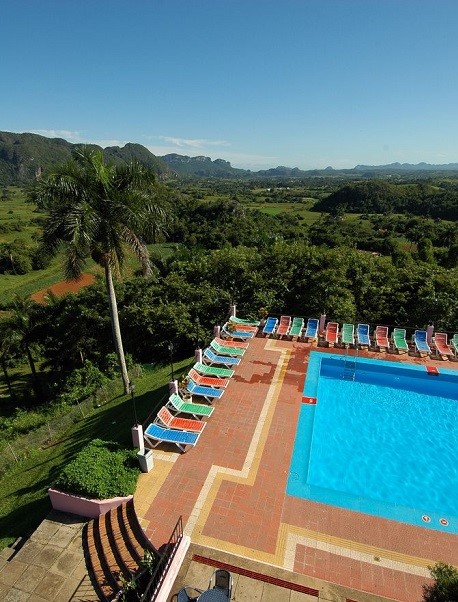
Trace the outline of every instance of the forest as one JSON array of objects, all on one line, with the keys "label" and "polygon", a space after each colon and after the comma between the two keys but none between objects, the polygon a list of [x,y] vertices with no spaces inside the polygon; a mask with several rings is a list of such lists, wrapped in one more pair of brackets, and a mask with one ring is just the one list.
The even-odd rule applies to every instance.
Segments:
[{"label": "forest", "polygon": [[[458,203],[458,179],[395,183],[379,180],[356,182],[338,182],[319,177],[302,180],[284,179],[238,181],[211,179],[154,183],[154,197],[161,210],[161,217],[144,237],[149,253],[148,277],[132,262],[115,283],[121,332],[125,351],[131,362],[154,365],[167,362],[170,343],[178,359],[191,355],[195,346],[209,343],[214,325],[224,320],[233,302],[241,316],[258,317],[262,311],[308,317],[326,313],[328,318],[339,322],[364,322],[415,329],[431,322],[438,328],[452,334],[458,327],[458,231],[455,220]],[[56,298],[51,296],[46,304],[33,303],[27,295],[3,295],[0,356],[4,380],[15,400],[4,407],[15,407],[33,391],[36,404],[50,401],[88,363],[103,374],[113,370],[113,342],[109,308],[102,273],[94,262],[88,266],[97,276],[95,284],[74,295]],[[33,273],[39,283],[53,263],[52,255],[43,243],[43,231],[48,209],[37,203],[32,189],[4,189],[1,203],[27,198],[26,210],[18,220],[16,209],[0,221],[0,270],[21,292],[20,280]],[[8,374],[20,364],[28,367],[30,388],[17,391]]]}]

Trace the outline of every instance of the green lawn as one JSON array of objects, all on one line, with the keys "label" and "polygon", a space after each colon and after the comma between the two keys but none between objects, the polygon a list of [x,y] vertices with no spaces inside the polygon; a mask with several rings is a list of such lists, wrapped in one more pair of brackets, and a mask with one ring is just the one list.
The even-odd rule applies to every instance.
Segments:
[{"label": "green lawn", "polygon": [[[87,442],[95,438],[117,441],[126,447],[132,447],[131,428],[134,422],[134,410],[131,397],[120,393],[101,407],[94,410],[84,417],[80,416],[77,422],[57,439],[45,447],[36,450],[22,461],[15,463],[12,456],[10,469],[0,478],[0,549],[12,543],[19,537],[28,535],[45,517],[51,509],[47,491],[63,468]],[[144,371],[142,376],[135,379],[135,403],[138,419],[142,423],[164,403],[168,394],[168,381],[170,377],[170,367],[164,366]],[[191,360],[187,359],[176,363],[175,370],[178,375],[189,367]]]}]

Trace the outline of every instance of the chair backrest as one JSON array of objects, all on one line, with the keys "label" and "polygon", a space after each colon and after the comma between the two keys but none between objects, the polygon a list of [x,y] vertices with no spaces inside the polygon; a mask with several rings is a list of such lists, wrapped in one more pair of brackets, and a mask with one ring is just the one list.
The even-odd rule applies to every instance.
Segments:
[{"label": "chair backrest", "polygon": [[357,331],[360,336],[362,335],[364,336],[369,335],[369,325],[367,324],[361,324],[361,323],[357,325]]},{"label": "chair backrest", "polygon": [[169,400],[172,405],[177,409],[179,409],[183,406],[184,402],[184,401],[178,394],[174,393],[170,395]]},{"label": "chair backrest", "polygon": [[173,417],[169,410],[164,406],[159,410],[159,411],[157,415],[160,420],[166,425],[170,425],[173,419]]},{"label": "chair backrest", "polygon": [[230,572],[224,569],[216,569],[213,574],[210,580],[210,588],[220,589],[225,592],[229,600],[232,593],[232,577]]},{"label": "chair backrest", "polygon": [[199,383],[201,381],[202,377],[194,368],[191,368],[189,371],[189,377],[193,379],[196,383]]},{"label": "chair backrest", "polygon": [[338,323],[330,322],[328,322],[326,327],[326,331],[329,333],[336,333],[338,330]]}]

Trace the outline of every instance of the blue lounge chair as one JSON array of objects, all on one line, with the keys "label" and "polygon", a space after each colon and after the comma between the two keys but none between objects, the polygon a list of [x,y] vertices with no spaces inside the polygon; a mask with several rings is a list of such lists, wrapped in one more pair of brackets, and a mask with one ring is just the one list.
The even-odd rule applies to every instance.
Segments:
[{"label": "blue lounge chair", "polygon": [[222,332],[224,336],[233,339],[248,340],[254,337],[255,333],[254,331],[240,330],[231,330],[226,323],[222,328]]},{"label": "blue lounge chair", "polygon": [[358,324],[356,333],[357,337],[357,345],[360,347],[365,347],[369,348],[371,341],[370,342],[369,325],[367,324]]},{"label": "blue lounge chair", "polygon": [[413,335],[412,339],[418,352],[420,356],[427,355],[431,354],[431,349],[427,341],[427,332],[424,330],[416,330]]},{"label": "blue lounge chair", "polygon": [[276,330],[278,323],[278,319],[274,317],[268,317],[262,332],[265,336],[269,336],[274,334]]},{"label": "blue lounge chair", "polygon": [[151,423],[144,432],[144,439],[154,448],[161,443],[165,442],[175,444],[183,452],[185,452],[187,446],[194,446],[197,442],[200,436],[200,433],[187,432],[179,430],[174,430],[162,427],[157,424]]},{"label": "blue lounge chair", "polygon": [[188,376],[188,381],[186,385],[186,389],[191,395],[195,395],[203,397],[210,403],[212,403],[214,399],[220,399],[224,393],[225,389],[219,389],[208,386],[203,386],[196,383],[190,378]]},{"label": "blue lounge chair", "polygon": [[238,366],[240,362],[240,358],[219,355],[210,348],[206,348],[203,352],[203,359],[207,364],[211,365],[234,366]]},{"label": "blue lounge chair", "polygon": [[304,335],[304,339],[317,339],[318,335],[319,321],[318,319],[310,318],[307,321],[306,329]]}]

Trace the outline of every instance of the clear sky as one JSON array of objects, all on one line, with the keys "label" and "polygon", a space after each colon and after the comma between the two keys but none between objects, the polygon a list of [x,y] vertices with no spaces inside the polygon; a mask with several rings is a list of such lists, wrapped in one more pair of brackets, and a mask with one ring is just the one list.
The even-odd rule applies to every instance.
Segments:
[{"label": "clear sky", "polygon": [[398,162],[458,163],[458,0],[0,0],[1,33],[0,38],[0,131],[33,132],[74,142],[93,142],[103,146],[142,143],[158,156],[173,152],[191,156],[202,155],[229,160],[233,166],[256,170],[282,165],[304,169]]}]

